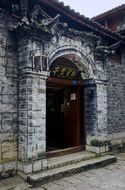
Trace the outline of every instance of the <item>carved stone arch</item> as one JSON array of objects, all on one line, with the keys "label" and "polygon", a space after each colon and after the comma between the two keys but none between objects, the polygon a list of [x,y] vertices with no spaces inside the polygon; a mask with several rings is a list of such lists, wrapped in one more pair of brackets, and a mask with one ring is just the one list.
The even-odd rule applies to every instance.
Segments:
[{"label": "carved stone arch", "polygon": [[89,54],[88,54],[82,49],[76,46],[68,45],[63,45],[65,46],[60,46],[54,49],[49,55],[49,69],[54,61],[55,60],[60,57],[66,55],[70,54],[74,54],[75,55],[75,59],[73,63],[75,64],[81,73],[81,76],[83,79],[88,78],[98,78],[98,73],[95,65],[93,60],[90,58]]}]

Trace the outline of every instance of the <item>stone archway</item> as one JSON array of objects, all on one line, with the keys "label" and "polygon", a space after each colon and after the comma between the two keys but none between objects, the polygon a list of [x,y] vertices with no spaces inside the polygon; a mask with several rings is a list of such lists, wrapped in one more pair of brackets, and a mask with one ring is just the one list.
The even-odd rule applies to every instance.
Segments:
[{"label": "stone archway", "polygon": [[[64,149],[67,148],[77,147],[83,145],[85,146],[86,139],[85,135],[85,131],[84,110],[84,97],[83,80],[89,78],[94,78],[92,68],[92,61],[90,58],[91,63],[90,65],[87,61],[89,59],[87,56],[85,61],[82,57],[84,55],[83,54],[80,50],[80,48],[78,52],[78,48],[69,47],[71,48],[66,49],[66,45],[65,47],[61,47],[56,49],[53,53],[49,55],[49,61],[50,75],[52,78],[47,79],[47,115],[46,120],[47,126],[46,130],[47,147],[48,150],[54,150],[60,148],[60,147]],[[66,108],[65,101],[65,96],[66,92],[69,95],[66,95],[72,98],[68,100],[67,105],[72,108]],[[48,106],[48,101],[53,101],[55,106],[58,104],[59,107],[57,108],[52,107]],[[63,140],[64,141],[66,142],[60,143],[62,136],[58,135],[60,130],[62,134],[64,129],[66,131],[65,132]],[[60,94],[64,94],[60,97],[64,99],[64,103],[62,100],[61,105],[57,101],[57,99],[59,100]],[[70,71],[75,73],[75,75],[68,75],[67,73],[68,69],[72,70],[73,71]],[[53,119],[55,116],[55,121],[49,123],[50,117],[52,117],[52,113],[53,115]],[[62,109],[62,105],[64,110],[64,115],[59,115],[61,109]],[[57,119],[63,116],[63,120],[61,120],[61,124]],[[59,125],[60,127],[62,123],[64,123],[62,128],[60,128],[58,132]],[[70,128],[69,132],[63,128],[67,128],[66,127]],[[70,115],[66,116],[65,110]],[[76,103],[74,103],[71,99],[72,99],[76,100]],[[72,113],[72,110],[77,110],[76,112],[74,111]],[[52,130],[55,126],[56,130]],[[65,123],[65,122],[67,118],[67,123]],[[73,134],[72,131],[76,131]],[[72,136],[72,139],[70,139],[70,136]],[[75,126],[74,123],[75,123],[77,124]],[[55,115],[54,117],[54,113],[55,111]],[[75,119],[74,121],[73,119],[74,117]],[[58,123],[57,127],[56,123]],[[59,136],[59,140],[57,139]],[[71,121],[73,120],[73,123]],[[74,139],[74,141],[71,140]],[[51,73],[53,72],[54,74]],[[67,91],[68,88],[68,93]],[[49,110],[51,109],[52,111]],[[82,142],[83,144],[80,143]]]},{"label": "stone archway", "polygon": [[98,78],[99,76],[98,71],[95,64],[93,59],[89,56],[89,54],[80,48],[76,46],[68,45],[64,45],[66,46],[61,46],[55,49],[51,52],[50,53],[48,58],[49,60],[49,67],[51,67],[51,66],[54,61],[55,60],[59,57],[71,54],[75,55],[74,56],[73,59],[75,60],[72,60],[73,62],[78,68],[81,72],[83,80],[85,78]]},{"label": "stone archway", "polygon": [[50,51],[49,58],[49,67],[51,68],[53,65],[54,61],[60,58],[61,57],[65,57],[67,60],[69,55],[72,55],[72,59],[70,56],[70,61],[75,65],[80,73],[82,81],[83,81],[84,89],[83,97],[82,101],[84,102],[84,109],[86,113],[86,119],[84,123],[85,123],[86,129],[85,134],[86,132],[86,144],[91,144],[91,140],[96,139],[106,138],[107,118],[106,120],[107,106],[106,101],[107,99],[106,82],[102,80],[100,80],[98,70],[95,63],[94,62],[93,58],[89,56],[89,54],[81,49],[75,46],[67,45],[56,48],[51,53]]}]

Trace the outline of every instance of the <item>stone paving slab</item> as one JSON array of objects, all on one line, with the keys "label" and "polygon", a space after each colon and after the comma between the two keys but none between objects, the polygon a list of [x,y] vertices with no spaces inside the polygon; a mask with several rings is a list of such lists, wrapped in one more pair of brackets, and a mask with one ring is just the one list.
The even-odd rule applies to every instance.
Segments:
[{"label": "stone paving slab", "polygon": [[13,176],[15,177],[6,178],[2,179],[4,178],[0,178],[0,190],[10,190],[15,188],[18,184],[22,184],[23,183],[24,185],[24,180],[18,176]]}]

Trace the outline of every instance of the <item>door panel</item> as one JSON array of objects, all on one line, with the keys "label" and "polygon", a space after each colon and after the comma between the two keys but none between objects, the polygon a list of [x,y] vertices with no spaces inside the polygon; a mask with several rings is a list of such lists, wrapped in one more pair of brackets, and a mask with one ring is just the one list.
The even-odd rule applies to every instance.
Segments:
[{"label": "door panel", "polygon": [[65,133],[65,145],[66,147],[70,147],[79,146],[80,144],[80,92],[79,87],[73,87],[71,86],[66,89],[64,93],[64,113]]}]

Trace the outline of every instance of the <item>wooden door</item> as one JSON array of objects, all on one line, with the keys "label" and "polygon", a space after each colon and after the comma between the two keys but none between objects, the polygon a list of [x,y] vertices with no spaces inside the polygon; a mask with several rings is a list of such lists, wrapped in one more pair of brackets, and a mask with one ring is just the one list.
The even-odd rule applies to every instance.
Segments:
[{"label": "wooden door", "polygon": [[80,91],[79,87],[75,86],[76,87],[73,86],[66,88],[64,94],[64,125],[65,137],[64,142],[65,140],[65,146],[67,147],[71,147],[80,146]]}]

